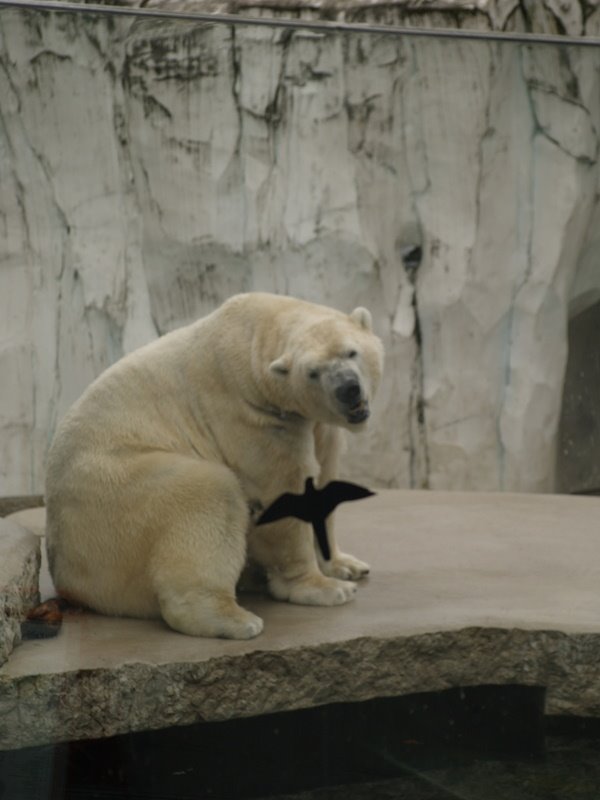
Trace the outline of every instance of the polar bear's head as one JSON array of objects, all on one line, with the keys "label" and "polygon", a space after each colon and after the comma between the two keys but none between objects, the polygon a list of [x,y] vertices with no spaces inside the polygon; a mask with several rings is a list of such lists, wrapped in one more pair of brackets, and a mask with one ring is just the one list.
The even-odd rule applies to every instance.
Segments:
[{"label": "polar bear's head", "polygon": [[383,348],[380,339],[373,333],[371,313],[360,306],[348,315],[333,312],[308,321],[289,338],[286,352],[270,364],[270,371],[286,389],[287,405],[308,419],[343,426],[355,431],[363,428],[370,415],[370,405],[380,381],[383,365]]}]

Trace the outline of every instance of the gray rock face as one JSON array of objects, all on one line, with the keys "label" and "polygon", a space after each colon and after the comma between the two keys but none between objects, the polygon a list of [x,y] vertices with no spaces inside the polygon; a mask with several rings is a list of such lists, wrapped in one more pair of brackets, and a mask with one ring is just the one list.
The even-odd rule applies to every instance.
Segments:
[{"label": "gray rock face", "polygon": [[[370,433],[350,439],[344,470],[348,477],[384,486],[542,491],[552,489],[569,316],[600,300],[598,174],[598,50],[591,49],[218,25],[67,14],[46,14],[0,9],[0,155],[0,223],[5,231],[0,278],[0,495],[42,492],[45,452],[58,419],[95,376],[124,353],[209,311],[233,293],[253,289],[284,292],[349,310],[358,304],[370,307],[387,350],[387,371]],[[598,3],[469,2],[326,5],[327,13],[347,19],[437,26],[598,34],[600,27]],[[237,2],[205,6],[235,12],[256,5]],[[299,6],[281,2],[287,14]],[[306,15],[324,13],[320,4]]]},{"label": "gray rock face", "polygon": [[29,610],[39,602],[38,579],[40,563],[40,553],[39,538],[16,523],[9,520],[0,519],[0,665],[5,662],[15,646],[21,641],[20,624]]}]

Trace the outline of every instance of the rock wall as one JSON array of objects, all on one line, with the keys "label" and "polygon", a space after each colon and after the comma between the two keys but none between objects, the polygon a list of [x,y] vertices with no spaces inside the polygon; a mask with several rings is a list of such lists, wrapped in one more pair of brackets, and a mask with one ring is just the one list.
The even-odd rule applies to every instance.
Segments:
[{"label": "rock wall", "polygon": [[[570,306],[580,311],[600,296],[598,151],[600,54],[597,49],[267,28],[86,15],[37,13],[1,8],[0,23],[0,495],[42,491],[44,457],[57,421],[90,381],[123,353],[207,312],[234,292],[256,289],[292,294],[348,310],[359,304],[370,306],[387,350],[386,375],[370,432],[350,439],[344,467],[347,476],[385,486],[543,491],[552,489]],[[495,2],[404,3],[346,8],[346,18],[415,24],[599,33],[599,3]]]}]

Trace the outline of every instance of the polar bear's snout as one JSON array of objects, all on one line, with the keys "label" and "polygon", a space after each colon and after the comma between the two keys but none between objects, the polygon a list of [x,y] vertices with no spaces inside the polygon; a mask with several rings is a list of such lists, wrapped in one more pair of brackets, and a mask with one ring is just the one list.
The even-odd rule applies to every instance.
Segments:
[{"label": "polar bear's snout", "polygon": [[362,387],[359,376],[353,371],[345,371],[337,373],[334,384],[334,396],[348,422],[352,424],[357,424],[366,421],[370,415],[369,404]]},{"label": "polar bear's snout", "polygon": [[341,404],[353,407],[361,400],[361,388],[358,379],[352,376],[335,389],[335,394],[336,398]]}]

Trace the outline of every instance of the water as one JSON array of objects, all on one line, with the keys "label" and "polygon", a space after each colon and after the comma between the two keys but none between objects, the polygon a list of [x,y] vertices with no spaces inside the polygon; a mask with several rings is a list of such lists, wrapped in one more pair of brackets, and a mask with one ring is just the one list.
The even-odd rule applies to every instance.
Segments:
[{"label": "water", "polygon": [[0,799],[7,800],[80,800],[130,798],[137,800],[191,800],[270,797],[276,800],[355,800],[370,799],[429,800],[598,800],[600,796],[600,722],[543,716],[544,690],[539,687],[503,687],[477,687],[283,713],[254,718],[125,735],[97,741],[73,742],[0,754]]}]

